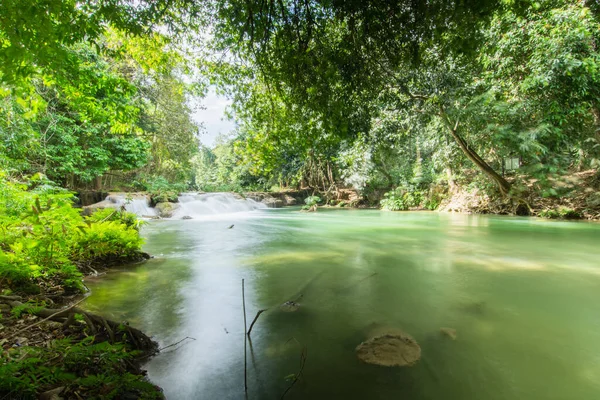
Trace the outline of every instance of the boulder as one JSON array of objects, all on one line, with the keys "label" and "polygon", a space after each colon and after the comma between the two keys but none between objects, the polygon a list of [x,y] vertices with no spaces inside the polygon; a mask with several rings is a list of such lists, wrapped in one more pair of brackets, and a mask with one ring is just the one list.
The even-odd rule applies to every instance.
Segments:
[{"label": "boulder", "polygon": [[107,199],[94,204],[88,206],[84,206],[83,209],[82,213],[84,216],[88,216],[94,213],[94,211],[98,210],[99,209],[111,208],[116,209],[114,210],[120,209],[121,205],[117,203]]},{"label": "boulder", "polygon": [[157,212],[159,217],[164,218],[171,218],[177,209],[178,210],[180,207],[180,203],[162,202],[157,204],[155,208]]},{"label": "boulder", "polygon": [[291,206],[296,205],[298,201],[293,197],[289,195],[285,194],[283,194],[282,199],[284,205],[287,206]]},{"label": "boulder", "polygon": [[245,196],[245,198],[253,200],[257,202],[262,202],[264,198],[272,197],[264,193],[256,192],[247,192],[240,196]]},{"label": "boulder", "polygon": [[415,340],[407,334],[403,333],[397,334],[386,334],[372,338],[358,345],[356,351],[358,358],[365,363],[389,367],[400,366],[412,366],[421,358],[421,348]]},{"label": "boulder", "polygon": [[281,199],[277,199],[272,197],[264,197],[261,202],[266,205],[270,208],[279,208],[283,207],[284,203]]}]

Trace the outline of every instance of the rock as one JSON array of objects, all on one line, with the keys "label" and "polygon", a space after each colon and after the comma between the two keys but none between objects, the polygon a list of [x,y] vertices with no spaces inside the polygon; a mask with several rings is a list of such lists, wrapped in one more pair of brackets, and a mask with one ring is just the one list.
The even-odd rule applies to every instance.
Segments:
[{"label": "rock", "polygon": [[159,217],[164,218],[170,218],[173,216],[174,212],[180,208],[180,203],[162,202],[157,204],[155,208],[157,212]]},{"label": "rock", "polygon": [[283,207],[284,203],[281,199],[277,199],[272,197],[265,197],[261,202],[266,205],[270,208],[279,208]]},{"label": "rock", "polygon": [[407,334],[403,334],[386,334],[372,338],[360,344],[356,348],[356,352],[359,359],[364,362],[370,364],[392,367],[397,366],[412,366],[421,358],[421,348],[415,340]]},{"label": "rock", "polygon": [[292,206],[297,204],[297,200],[293,197],[289,195],[285,194],[284,194],[282,200],[285,206]]},{"label": "rock", "polygon": [[445,336],[453,340],[457,340],[457,336],[456,329],[444,327],[443,327],[441,328],[440,329],[440,333]]},{"label": "rock", "polygon": [[116,210],[120,209],[120,205],[110,200],[104,200],[99,202],[88,206],[84,206],[83,209],[82,213],[85,217],[90,215],[94,213],[93,212],[99,209],[112,208]]},{"label": "rock", "polygon": [[285,312],[293,312],[297,311],[300,307],[300,304],[294,301],[287,301],[280,306],[280,309]]},{"label": "rock", "polygon": [[310,212],[316,212],[317,210],[317,205],[315,204],[310,207],[309,208],[307,211]]},{"label": "rock", "polygon": [[238,200],[246,200],[246,196],[245,198],[242,194],[235,192],[231,192],[232,196]]},{"label": "rock", "polygon": [[77,193],[77,197],[81,206],[88,206],[104,200],[108,195],[108,193],[104,191],[82,190]]},{"label": "rock", "polygon": [[39,400],[59,400],[63,399],[59,395],[64,391],[65,387],[61,386],[54,389],[44,392],[39,395]]},{"label": "rock", "polygon": [[11,310],[11,306],[7,304],[0,304],[0,312],[10,312]]},{"label": "rock", "polygon": [[246,197],[245,198],[253,200],[257,202],[262,202],[262,200],[268,197],[272,197],[264,193],[256,192],[247,192],[242,195]]},{"label": "rock", "polygon": [[180,219],[185,220],[189,220],[194,219],[190,216],[186,216],[188,215],[184,216]]},{"label": "rock", "polygon": [[600,192],[596,192],[592,194],[586,199],[586,204],[588,207],[595,208],[600,208]]}]

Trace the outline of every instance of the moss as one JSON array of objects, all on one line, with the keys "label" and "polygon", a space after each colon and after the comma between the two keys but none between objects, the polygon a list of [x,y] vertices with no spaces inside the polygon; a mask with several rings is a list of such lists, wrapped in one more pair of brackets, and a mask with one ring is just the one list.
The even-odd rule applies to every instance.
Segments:
[{"label": "moss", "polygon": [[538,215],[541,217],[551,219],[579,219],[583,218],[582,213],[576,210],[566,207],[562,206],[555,209],[547,209],[540,211]]}]

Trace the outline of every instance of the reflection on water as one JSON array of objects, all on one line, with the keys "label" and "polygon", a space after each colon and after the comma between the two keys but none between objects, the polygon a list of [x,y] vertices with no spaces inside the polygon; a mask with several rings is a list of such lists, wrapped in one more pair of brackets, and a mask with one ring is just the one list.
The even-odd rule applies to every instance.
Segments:
[{"label": "reflection on water", "polygon": [[[289,375],[299,372],[302,346],[306,346],[308,356],[302,378],[285,397],[292,399],[587,399],[600,398],[600,296],[599,255],[600,224],[550,222],[532,219],[422,213],[389,213],[376,211],[323,210],[311,215],[287,209],[259,211],[201,221],[153,221],[143,229],[147,242],[145,250],[158,257],[150,262],[86,282],[93,291],[85,306],[120,320],[129,320],[166,346],[188,336],[198,339],[164,351],[147,364],[150,378],[165,389],[168,399],[243,399],[243,321],[240,280],[245,277],[247,310],[249,323],[259,309],[270,308],[259,319],[252,332],[248,358],[249,399],[279,398],[289,385]],[[386,368],[359,363],[353,349],[375,329],[404,329],[420,343],[423,357],[411,368]],[[278,305],[299,298],[299,311],[283,312]],[[456,329],[458,339],[452,340],[440,333],[441,326]]]}]

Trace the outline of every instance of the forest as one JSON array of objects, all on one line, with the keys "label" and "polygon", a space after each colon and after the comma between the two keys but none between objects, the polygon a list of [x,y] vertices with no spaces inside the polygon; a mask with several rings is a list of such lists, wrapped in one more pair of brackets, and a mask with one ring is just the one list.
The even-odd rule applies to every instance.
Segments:
[{"label": "forest", "polygon": [[[336,208],[455,212],[586,220],[600,220],[600,4],[593,0],[412,1],[358,0],[0,0],[0,377],[0,398],[15,399],[57,395],[67,398],[163,398],[163,392],[144,377],[139,359],[156,354],[159,346],[139,330],[77,306],[88,289],[82,278],[104,274],[109,268],[147,260],[143,227],[154,224],[119,207],[83,213],[81,207],[103,200],[110,193],[140,193],[147,193],[152,203],[176,202],[180,193],[235,193],[236,198],[292,194],[310,210]],[[236,129],[220,136],[213,147],[201,144],[206,128],[194,115],[211,89],[231,102],[226,112]]]}]

